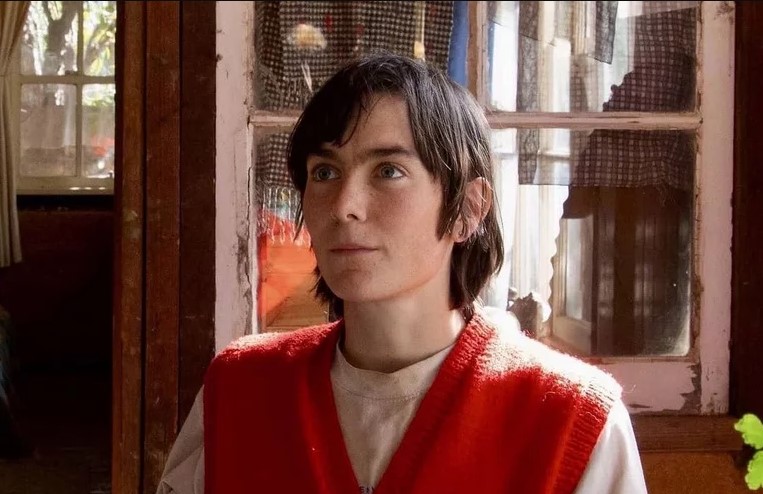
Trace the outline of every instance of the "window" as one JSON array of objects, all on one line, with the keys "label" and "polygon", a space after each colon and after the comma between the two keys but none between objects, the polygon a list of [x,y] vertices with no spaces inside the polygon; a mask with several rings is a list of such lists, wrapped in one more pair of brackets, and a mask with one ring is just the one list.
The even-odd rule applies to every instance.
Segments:
[{"label": "window", "polygon": [[[536,335],[549,344],[584,357],[612,372],[626,387],[626,401],[633,411],[726,412],[727,402],[729,267],[732,137],[733,31],[718,23],[719,3],[701,2],[490,2],[474,7],[474,16],[488,24],[475,49],[485,84],[474,83],[475,93],[481,100],[493,125],[502,178],[500,194],[509,253],[503,275],[490,294],[511,292],[518,301],[532,297],[542,309]],[[718,237],[710,236],[708,221],[716,222]]]},{"label": "window", "polygon": [[[289,131],[306,99],[331,70],[340,46],[347,52],[373,47],[420,55],[449,67],[452,77],[465,67],[466,83],[485,110],[493,131],[498,193],[507,254],[504,267],[483,296],[489,305],[504,307],[529,301],[535,325],[525,328],[550,345],[581,356],[614,374],[625,387],[625,399],[632,412],[726,413],[728,405],[728,373],[733,115],[733,9],[725,2],[454,2],[447,23],[455,27],[443,38],[438,20],[448,2],[377,2],[357,8],[345,20],[339,2],[286,7],[289,2],[255,2],[255,103],[250,110],[257,165],[261,279],[295,279],[279,271],[273,246],[285,246],[296,203],[279,163]],[[281,291],[285,283],[258,292],[260,307],[277,307],[283,320],[303,309]],[[354,35],[339,44],[330,32],[345,21]],[[260,329],[268,330],[270,322],[261,311]],[[455,60],[468,39],[468,57]],[[302,275],[309,276],[308,262]]]},{"label": "window", "polygon": [[16,60],[15,97],[19,118],[16,133],[20,145],[17,175],[18,192],[22,194],[64,194],[79,193],[96,194],[111,193],[113,189],[114,159],[114,131],[116,1],[33,1],[30,5]]}]

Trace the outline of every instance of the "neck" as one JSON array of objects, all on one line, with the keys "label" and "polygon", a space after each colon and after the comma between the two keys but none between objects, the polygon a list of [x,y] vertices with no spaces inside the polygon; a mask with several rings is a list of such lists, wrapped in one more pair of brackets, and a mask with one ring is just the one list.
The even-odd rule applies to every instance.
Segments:
[{"label": "neck", "polygon": [[418,362],[438,352],[454,343],[466,323],[460,310],[449,308],[447,304],[441,307],[423,306],[410,300],[395,302],[357,305],[347,303],[344,308],[344,319],[345,329],[343,352],[348,362],[358,368],[390,373]]}]

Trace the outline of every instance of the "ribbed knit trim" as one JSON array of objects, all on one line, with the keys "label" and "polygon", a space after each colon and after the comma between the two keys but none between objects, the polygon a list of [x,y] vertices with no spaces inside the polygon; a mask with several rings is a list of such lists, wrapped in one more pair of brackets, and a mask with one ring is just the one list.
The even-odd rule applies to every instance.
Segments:
[{"label": "ribbed knit trim", "polygon": [[577,410],[576,419],[570,423],[571,430],[568,437],[567,445],[564,451],[554,492],[563,493],[573,493],[580,479],[588,464],[592,449],[591,445],[595,445],[607,419],[609,413],[617,396],[612,392],[619,389],[619,385],[613,380],[608,383],[594,381],[583,390],[583,397]]},{"label": "ribbed knit trim", "polygon": [[[378,485],[374,494],[391,494],[411,486],[421,458],[427,451],[451,409],[451,401],[465,381],[476,376],[489,377],[494,371],[496,376],[527,366],[542,375],[556,376],[554,382],[560,392],[574,400],[574,418],[567,424],[566,443],[560,450],[551,473],[556,479],[554,493],[572,493],[588,463],[589,457],[619,391],[617,383],[607,374],[595,372],[583,363],[554,351],[511,330],[497,329],[477,311],[459,336],[422,401]],[[235,363],[247,350],[253,350],[277,365],[271,368],[279,371],[312,369],[305,381],[295,376],[304,397],[310,404],[298,409],[311,414],[302,420],[307,437],[312,438],[319,453],[315,457],[316,471],[327,473],[319,478],[318,492],[357,492],[358,484],[344,442],[331,383],[330,372],[339,336],[343,328],[343,321],[296,331],[288,335],[271,335],[246,338],[222,352],[220,359]]]},{"label": "ribbed knit trim", "polygon": [[[330,374],[335,349],[345,325],[342,319],[327,326],[329,331],[326,338],[321,338],[319,351],[315,357],[315,372],[308,377],[316,410],[319,417],[324,417],[324,422],[314,425],[324,429],[327,448],[329,452],[325,458],[332,462],[324,467],[332,470],[330,476],[337,479],[338,484],[322,486],[319,492],[334,492],[343,493],[357,492],[359,483],[353,469],[345,443],[337,411]],[[323,437],[319,432],[313,432],[313,437]]]},{"label": "ribbed knit trim", "polygon": [[[373,494],[385,494],[385,484],[407,485],[409,478],[416,473],[412,465],[421,451],[425,448],[433,431],[439,424],[439,416],[448,410],[445,404],[463,376],[465,369],[475,363],[477,356],[481,354],[494,331],[479,315],[475,314],[461,333],[449,354],[443,363],[437,376],[426,394],[402,439],[397,451],[393,455],[387,468]],[[318,415],[330,417],[325,424],[328,428],[327,433],[337,447],[333,454],[335,459],[334,466],[341,468],[342,488],[336,492],[344,492],[352,486],[353,491],[357,490],[358,482],[346,449],[336,409],[336,405],[330,378],[330,370],[333,360],[333,353],[343,328],[343,320],[323,327],[328,330],[325,338],[320,340],[319,364],[311,380],[319,391],[316,404],[323,413]]]}]

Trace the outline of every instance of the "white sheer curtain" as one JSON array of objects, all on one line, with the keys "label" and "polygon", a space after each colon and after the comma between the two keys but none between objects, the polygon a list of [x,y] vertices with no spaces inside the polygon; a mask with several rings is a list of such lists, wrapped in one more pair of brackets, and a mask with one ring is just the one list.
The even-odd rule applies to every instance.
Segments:
[{"label": "white sheer curtain", "polygon": [[13,52],[22,32],[30,1],[7,1],[0,3],[0,267],[7,266],[12,263],[21,261],[21,250],[16,206],[15,171],[17,167],[15,150],[17,143],[14,137],[14,107],[12,103],[12,88],[10,79],[11,63]]}]

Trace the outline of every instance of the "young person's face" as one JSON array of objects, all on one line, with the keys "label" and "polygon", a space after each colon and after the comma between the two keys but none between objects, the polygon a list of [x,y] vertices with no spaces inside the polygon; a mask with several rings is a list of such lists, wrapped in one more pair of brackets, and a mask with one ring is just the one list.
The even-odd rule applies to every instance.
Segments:
[{"label": "young person's face", "polygon": [[437,231],[442,205],[442,187],[426,169],[416,151],[405,100],[392,96],[381,96],[372,100],[368,113],[360,113],[352,138],[340,148],[326,143],[318,153],[310,155],[307,160],[307,183],[303,200],[304,221],[311,236],[319,268],[326,282],[335,295],[348,303],[380,302],[405,298],[428,303],[437,301],[448,303],[449,291],[450,261],[454,240],[450,234],[438,239]]}]

